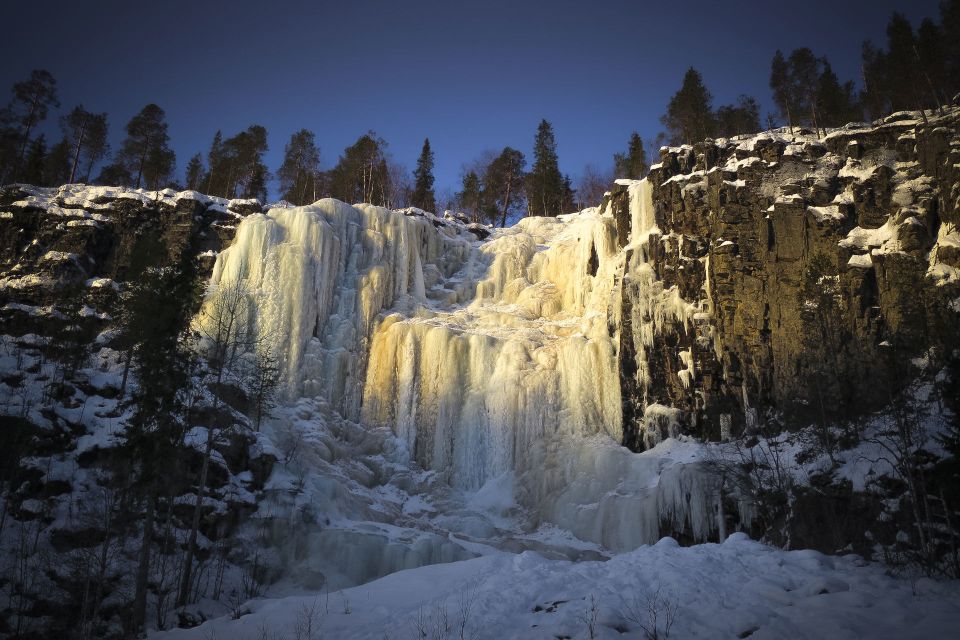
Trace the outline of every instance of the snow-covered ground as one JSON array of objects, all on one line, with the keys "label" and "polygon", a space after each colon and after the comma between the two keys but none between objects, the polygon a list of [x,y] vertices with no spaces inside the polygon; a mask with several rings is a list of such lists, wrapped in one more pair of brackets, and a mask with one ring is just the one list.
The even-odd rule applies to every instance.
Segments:
[{"label": "snow-covered ground", "polygon": [[[680,547],[671,537],[604,561],[578,562],[550,560],[532,551],[519,554],[493,553],[469,560],[402,571],[355,588],[306,596],[251,601],[238,608],[239,617],[229,614],[194,629],[155,634],[154,639],[255,640],[262,638],[412,639],[431,638],[643,638],[655,625],[660,638],[851,639],[947,638],[960,624],[960,585],[936,583],[925,579],[912,582],[891,578],[881,566],[865,563],[857,556],[831,557],[812,551],[783,551],[751,541],[742,534],[732,534],[725,543]],[[305,632],[312,622],[312,636]]]}]

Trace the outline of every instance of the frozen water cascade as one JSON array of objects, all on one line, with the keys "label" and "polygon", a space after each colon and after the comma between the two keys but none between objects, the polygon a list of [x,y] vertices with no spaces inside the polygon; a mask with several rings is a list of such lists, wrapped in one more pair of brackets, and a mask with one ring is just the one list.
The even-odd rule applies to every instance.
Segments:
[{"label": "frozen water cascade", "polygon": [[478,261],[489,265],[476,286],[475,298],[467,304],[425,309],[411,318],[389,315],[373,337],[369,368],[364,395],[363,421],[368,424],[392,426],[422,467],[449,471],[451,484],[471,490],[508,471],[528,469],[527,454],[535,443],[549,436],[563,434],[585,436],[602,432],[617,440],[621,438],[619,380],[615,362],[616,344],[610,330],[615,324],[612,289],[619,266],[613,221],[592,211],[562,219],[529,218],[477,247]]},{"label": "frozen water cascade", "polygon": [[252,214],[239,226],[234,244],[218,256],[211,279],[212,286],[241,279],[251,295],[251,320],[260,339],[271,348],[281,364],[288,397],[322,397],[347,418],[359,416],[361,387],[367,358],[367,343],[379,312],[395,305],[405,309],[425,301],[425,262],[436,275],[449,277],[471,257],[471,248],[463,230],[448,226],[437,228],[424,216],[404,216],[383,208],[366,205],[352,206],[327,198],[307,207],[270,210],[269,214]]},{"label": "frozen water cascade", "polygon": [[[671,290],[664,290],[647,263],[648,243],[660,240],[648,184],[630,183],[632,228],[628,247],[620,251],[613,214],[596,208],[557,218],[528,218],[479,242],[464,224],[417,210],[396,211],[330,200],[248,216],[239,227],[234,244],[217,257],[210,289],[241,279],[251,299],[249,324],[281,360],[287,405],[266,428],[278,440],[298,438],[307,452],[289,464],[309,498],[289,499],[285,488],[270,507],[274,513],[313,513],[312,522],[327,517],[327,526],[310,527],[289,564],[309,574],[311,558],[338,554],[305,552],[337,547],[381,558],[358,574],[344,565],[322,570],[347,585],[405,567],[462,557],[439,532],[504,545],[502,521],[449,500],[449,490],[468,496],[505,482],[524,511],[523,531],[550,522],[612,550],[627,550],[658,539],[662,521],[703,540],[715,526],[715,483],[698,463],[698,448],[671,441],[638,455],[620,446],[623,434],[618,355],[622,286],[634,287],[641,294],[631,313],[642,346],[649,345],[662,322],[687,322],[695,311]],[[395,524],[429,532],[405,552],[383,530]],[[671,433],[669,407],[649,406],[650,424],[666,425],[647,441],[652,446]],[[429,492],[434,504],[421,512],[408,506],[421,501],[420,492]],[[422,469],[431,482],[413,481],[405,469]]]}]

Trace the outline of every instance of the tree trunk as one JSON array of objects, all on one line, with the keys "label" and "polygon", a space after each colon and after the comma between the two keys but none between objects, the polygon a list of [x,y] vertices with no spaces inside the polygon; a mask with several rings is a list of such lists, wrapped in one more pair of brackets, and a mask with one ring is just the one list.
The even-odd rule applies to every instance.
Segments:
[{"label": "tree trunk", "polygon": [[725,513],[723,498],[723,491],[725,480],[722,479],[718,488],[718,498],[717,503],[718,517],[718,542],[723,543],[727,537]]},{"label": "tree trunk", "polygon": [[144,143],[144,148],[140,158],[137,177],[136,182],[136,188],[140,188],[144,168],[147,156],[149,152],[150,141],[150,137],[148,135]]},{"label": "tree trunk", "polygon": [[135,592],[132,610],[132,619],[131,630],[134,637],[143,630],[146,616],[147,585],[149,577],[149,570],[156,504],[156,487],[152,486],[148,500],[144,523],[143,536],[139,555],[135,586]]},{"label": "tree trunk", "polygon": [[127,350],[122,377],[120,393],[120,397],[122,400],[125,396],[129,373],[131,366],[133,353],[133,349],[132,347]]},{"label": "tree trunk", "polygon": [[206,489],[208,473],[214,439],[214,432],[212,425],[208,430],[208,434],[197,492],[189,537],[185,556],[181,582],[176,606],[186,606],[189,596],[192,568],[202,508],[203,495]]},{"label": "tree trunk", "polygon": [[502,216],[501,227],[506,227],[507,215],[511,196],[512,186],[512,179],[509,179],[507,183],[507,187],[505,195],[503,211]]},{"label": "tree trunk", "polygon": [[[37,107],[39,106],[36,100],[31,105],[31,109],[27,119],[27,123],[20,149],[18,155],[16,167],[16,171],[18,175],[22,167],[23,158],[26,152],[26,149],[29,143],[29,139],[30,133],[34,124],[34,117]],[[19,179],[19,175],[14,177]]]},{"label": "tree trunk", "polygon": [[69,180],[69,183],[73,183],[76,175],[77,169],[79,164],[79,160],[86,128],[86,118],[84,118],[81,128],[76,147]]}]

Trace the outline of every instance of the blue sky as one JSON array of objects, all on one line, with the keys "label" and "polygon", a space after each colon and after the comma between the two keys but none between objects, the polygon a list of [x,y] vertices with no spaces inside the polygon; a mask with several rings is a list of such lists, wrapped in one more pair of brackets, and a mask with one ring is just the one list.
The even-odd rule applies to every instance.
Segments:
[{"label": "blue sky", "polygon": [[[277,168],[290,133],[304,127],[316,132],[324,166],[333,166],[341,150],[370,128],[386,139],[394,159],[413,168],[424,137],[429,137],[436,154],[437,187],[457,189],[462,165],[486,149],[511,145],[529,154],[538,121],[544,117],[555,125],[561,169],[575,178],[588,162],[605,167],[635,129],[650,140],[660,131],[659,118],[689,65],[699,69],[717,104],[733,102],[740,93],[752,94],[769,110],[768,72],[773,51],[805,46],[829,58],[841,79],[858,78],[862,40],[882,41],[891,11],[900,10],[917,25],[923,17],[936,17],[938,0],[863,0],[630,2],[609,0],[536,2],[489,0],[485,2],[361,0],[330,2],[160,0],[155,2],[73,1],[16,2],[4,9],[6,26],[0,44],[0,92],[38,67],[50,70],[57,77],[64,110],[82,102],[89,110],[109,112],[113,147],[118,146],[124,123],[146,103],[155,102],[166,110],[180,173],[193,152],[205,152],[218,127],[228,136],[254,123],[266,125],[270,135],[269,168]],[[54,116],[46,130],[56,133]]]}]

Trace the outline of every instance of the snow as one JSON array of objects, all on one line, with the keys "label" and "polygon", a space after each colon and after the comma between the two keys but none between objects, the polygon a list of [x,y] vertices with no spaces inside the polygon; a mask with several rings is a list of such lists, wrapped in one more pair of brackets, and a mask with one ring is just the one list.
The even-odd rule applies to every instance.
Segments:
[{"label": "snow", "polygon": [[872,269],[872,260],[869,254],[853,254],[848,260],[847,265],[853,268],[868,269]]},{"label": "snow", "polygon": [[839,221],[845,220],[845,215],[840,211],[839,206],[834,204],[835,205],[819,206],[809,206],[807,209],[814,217],[818,222]]},{"label": "snow", "polygon": [[839,241],[839,246],[861,251],[869,251],[873,253],[890,253],[899,250],[897,227],[893,219],[888,219],[884,225],[875,229],[859,227],[853,228],[843,240]]},{"label": "snow", "polygon": [[848,157],[846,164],[839,170],[838,177],[843,178],[851,178],[855,181],[860,182],[871,178],[880,165],[870,165],[864,166],[862,162],[852,157]]},{"label": "snow", "polygon": [[[358,587],[278,599],[248,601],[241,609],[249,612],[235,620],[227,614],[195,628],[153,634],[156,640],[222,639],[257,640],[263,631],[292,635],[310,618],[318,636],[348,640],[387,637],[420,637],[420,628],[440,630],[438,637],[456,637],[462,627],[466,638],[644,637],[643,625],[651,625],[650,607],[658,612],[659,632],[663,638],[665,618],[673,611],[670,637],[838,639],[948,637],[960,622],[959,585],[920,580],[913,584],[888,577],[883,567],[867,563],[857,556],[828,557],[813,551],[783,551],[759,544],[736,532],[723,543],[683,548],[670,538],[603,561],[573,562],[549,559],[530,550],[521,554],[491,553],[472,559],[402,571]],[[587,620],[596,619],[592,637]]]}]

